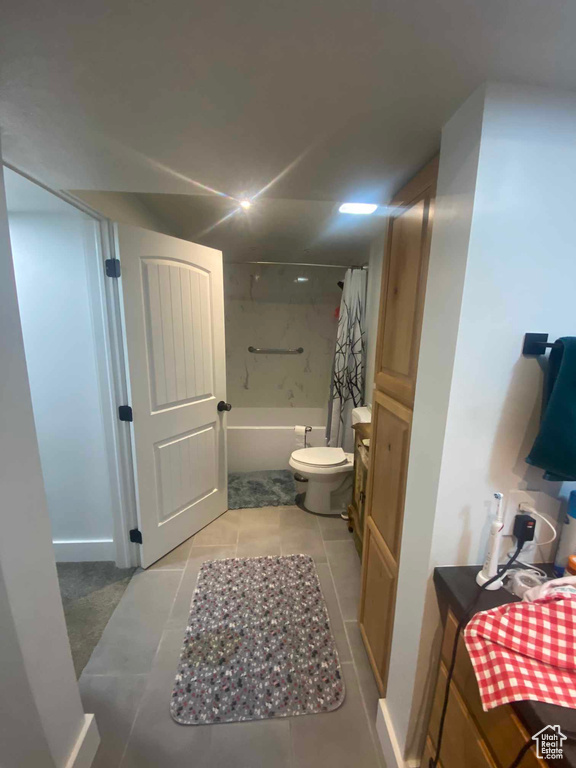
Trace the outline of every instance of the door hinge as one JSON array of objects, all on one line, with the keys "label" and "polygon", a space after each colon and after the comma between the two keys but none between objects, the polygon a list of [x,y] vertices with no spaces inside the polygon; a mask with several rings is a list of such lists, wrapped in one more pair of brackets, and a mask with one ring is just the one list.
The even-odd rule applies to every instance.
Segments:
[{"label": "door hinge", "polygon": [[118,407],[119,421],[132,422],[133,420],[133,414],[131,406],[127,405],[122,405]]},{"label": "door hinge", "polygon": [[106,276],[113,278],[119,278],[121,275],[121,268],[120,261],[115,258],[111,259],[107,259],[105,262],[105,266]]},{"label": "door hinge", "polygon": [[142,534],[139,529],[135,528],[136,529],[131,529],[129,532],[130,542],[140,544],[142,544],[143,538],[142,539]]}]

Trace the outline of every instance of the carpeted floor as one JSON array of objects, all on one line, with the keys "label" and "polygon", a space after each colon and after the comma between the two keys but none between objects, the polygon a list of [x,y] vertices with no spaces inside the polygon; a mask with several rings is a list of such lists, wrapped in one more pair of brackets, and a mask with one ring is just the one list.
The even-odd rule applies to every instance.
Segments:
[{"label": "carpeted floor", "polygon": [[172,717],[180,724],[197,725],[267,719],[328,712],[342,706],[345,697],[344,683],[336,646],[313,558],[302,554],[222,559],[203,562],[195,591],[170,706]]},{"label": "carpeted floor", "polygon": [[108,622],[130,581],[134,568],[120,569],[112,562],[81,562],[77,563],[57,563],[58,576],[68,632],[76,673],[78,678],[86,665]]},{"label": "carpeted floor", "polygon": [[255,508],[269,506],[288,506],[294,504],[296,489],[293,474],[290,470],[267,470],[265,471],[241,472],[229,473],[228,482],[228,509],[236,509]]}]

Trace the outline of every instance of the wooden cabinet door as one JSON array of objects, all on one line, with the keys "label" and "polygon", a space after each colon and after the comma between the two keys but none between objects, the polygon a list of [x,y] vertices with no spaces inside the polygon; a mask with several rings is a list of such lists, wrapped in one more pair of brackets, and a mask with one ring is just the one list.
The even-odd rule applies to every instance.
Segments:
[{"label": "wooden cabinet door", "polygon": [[[421,759],[420,768],[429,768],[429,761],[435,757],[435,750],[433,744],[428,736],[425,746],[423,754]],[[443,764],[440,760],[438,763],[438,768],[443,768]]]},{"label": "wooden cabinet door", "polygon": [[[519,751],[529,738],[529,734],[519,720],[512,707],[508,704],[497,707],[487,712],[483,709],[475,673],[462,636],[460,635],[453,678],[453,684],[457,689],[465,702],[467,710],[473,719],[499,768],[509,768]],[[450,666],[458,623],[453,613],[449,610],[446,622],[441,654],[443,664],[446,669]],[[545,768],[546,762],[538,758],[532,749],[525,754],[521,764],[522,768]]]},{"label": "wooden cabinet door", "polygon": [[[479,732],[467,709],[464,701],[455,685],[451,683],[443,737],[441,748],[441,757],[444,768],[460,768],[464,766],[468,768],[497,768],[486,743]],[[441,663],[429,724],[429,736],[432,743],[435,748],[439,727],[447,680],[447,671],[443,663]]]},{"label": "wooden cabinet door", "polygon": [[437,169],[437,159],[424,168],[394,199],[391,205],[395,210],[390,219],[385,264],[383,275],[378,342],[377,343],[375,386],[408,406],[413,407],[427,273]]},{"label": "wooden cabinet door", "polygon": [[372,519],[368,518],[365,528],[363,555],[362,596],[359,619],[359,626],[379,690],[383,693],[385,689],[388,670],[388,661],[396,590],[397,568],[389,553],[385,544]]},{"label": "wooden cabinet door", "polygon": [[381,695],[385,696],[392,634],[403,521],[412,416],[426,284],[434,198],[438,163],[437,159],[429,164],[397,194],[392,203],[394,212],[391,218],[382,287],[376,362],[375,386],[372,409],[372,423],[364,537],[362,586],[359,619],[362,635]]},{"label": "wooden cabinet door", "polygon": [[395,564],[399,559],[409,448],[412,411],[408,408],[384,394],[375,390],[372,408],[372,423],[371,460],[368,484],[368,497],[367,506],[370,516],[386,544]]},{"label": "wooden cabinet door", "polygon": [[380,692],[384,695],[388,672],[389,652],[392,628],[400,546],[412,411],[383,393],[375,391],[372,409],[372,433],[370,457],[371,462],[368,476],[367,515],[364,538],[362,585],[359,622],[363,637]]}]

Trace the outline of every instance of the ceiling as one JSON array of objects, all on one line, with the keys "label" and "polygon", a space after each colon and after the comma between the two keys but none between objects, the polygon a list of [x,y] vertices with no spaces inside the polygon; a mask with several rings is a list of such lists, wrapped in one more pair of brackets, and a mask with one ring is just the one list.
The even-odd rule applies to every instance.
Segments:
[{"label": "ceiling", "polygon": [[[408,0],[187,0],[95,2],[91,0],[8,0],[3,5],[0,33],[0,119],[5,160],[54,188],[213,196],[214,189],[237,198],[264,190],[262,198],[319,202],[318,226],[309,241],[320,235],[333,202],[349,200],[386,203],[393,192],[438,149],[441,127],[461,102],[486,79],[516,81],[565,89],[576,89],[576,3],[572,0]],[[307,223],[307,211],[297,206],[274,213],[275,202],[269,201],[271,217]],[[204,223],[225,204],[215,199],[209,213],[200,200],[174,203],[193,209]]]},{"label": "ceiling", "polygon": [[127,196],[123,193],[96,193],[74,190],[74,195],[109,217],[134,223],[123,216],[127,201],[132,205],[135,201],[152,215],[155,226],[168,234],[203,244],[222,251],[226,262],[269,261],[305,262],[346,265],[363,265],[368,261],[370,243],[385,229],[387,208],[383,206],[370,216],[345,215],[338,212],[339,203],[259,197],[253,200],[249,211],[242,210],[237,201],[214,195],[183,195],[138,193]]},{"label": "ceiling", "polygon": [[441,126],[464,98],[485,79],[518,80],[570,89],[576,87],[576,4],[571,0],[351,0],[171,0],[134,2],[130,0],[6,0],[0,27],[0,109],[5,159],[57,188],[186,193],[195,192],[191,179],[233,195],[256,192],[294,163],[292,169],[276,183],[274,194],[282,198],[328,200],[368,199],[385,204],[392,190],[437,149]]}]

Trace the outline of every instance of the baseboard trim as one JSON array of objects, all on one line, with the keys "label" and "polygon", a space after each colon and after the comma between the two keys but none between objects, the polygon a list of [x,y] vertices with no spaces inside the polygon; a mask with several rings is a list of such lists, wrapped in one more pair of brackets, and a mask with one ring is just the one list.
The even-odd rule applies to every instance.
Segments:
[{"label": "baseboard trim", "polygon": [[100,743],[100,738],[94,714],[85,714],[85,721],[83,727],[72,752],[66,765],[66,768],[89,768],[92,764]]},{"label": "baseboard trim", "polygon": [[416,759],[405,760],[392,723],[386,703],[386,699],[380,699],[377,712],[376,726],[376,730],[382,750],[387,768],[419,768],[421,760]]},{"label": "baseboard trim", "polygon": [[116,549],[113,539],[105,540],[58,540],[53,542],[55,556],[56,562],[74,562],[97,561],[116,561]]}]

